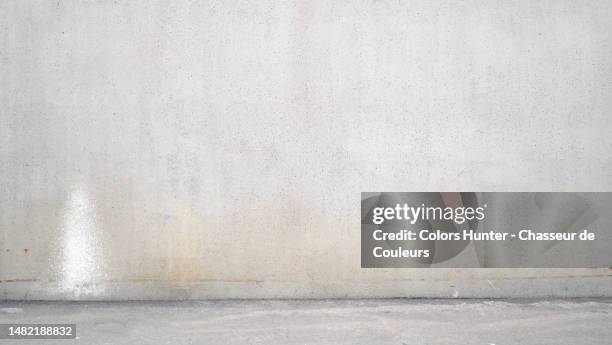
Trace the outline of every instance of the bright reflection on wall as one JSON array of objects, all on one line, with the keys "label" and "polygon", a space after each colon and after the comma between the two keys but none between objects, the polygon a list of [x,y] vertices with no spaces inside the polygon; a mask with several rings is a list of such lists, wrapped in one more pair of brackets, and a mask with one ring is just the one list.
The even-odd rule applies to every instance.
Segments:
[{"label": "bright reflection on wall", "polygon": [[97,226],[95,204],[83,187],[77,187],[70,194],[65,207],[61,231],[60,252],[60,288],[66,292],[71,291],[76,295],[91,295],[101,292],[101,288],[98,284],[102,279],[104,275],[102,244]]}]

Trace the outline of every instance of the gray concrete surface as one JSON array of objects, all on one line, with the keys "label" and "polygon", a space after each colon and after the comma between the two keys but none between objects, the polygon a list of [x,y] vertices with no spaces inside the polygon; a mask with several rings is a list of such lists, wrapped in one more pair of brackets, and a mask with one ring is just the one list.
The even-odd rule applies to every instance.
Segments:
[{"label": "gray concrete surface", "polygon": [[361,191],[612,191],[612,20],[612,1],[170,1],[0,1],[0,299],[42,299],[225,298],[423,296],[454,297],[612,296],[612,277],[609,270],[364,270],[359,267],[359,200]]},{"label": "gray concrete surface", "polygon": [[[0,303],[0,323],[15,323],[64,322],[77,324],[77,343],[88,344],[343,344],[391,344],[395,345],[442,344],[525,344],[552,345],[569,344],[594,345],[609,344],[612,339],[612,301],[608,299],[593,300],[505,301],[464,300],[390,300],[250,301],[182,302],[82,303]],[[70,341],[47,341],[38,341],[45,344],[64,344]]]}]

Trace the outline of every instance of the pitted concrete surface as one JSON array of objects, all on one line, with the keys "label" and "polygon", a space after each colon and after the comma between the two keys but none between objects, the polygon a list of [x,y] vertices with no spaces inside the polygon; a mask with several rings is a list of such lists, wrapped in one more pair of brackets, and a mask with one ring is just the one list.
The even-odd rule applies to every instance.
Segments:
[{"label": "pitted concrete surface", "polygon": [[426,1],[216,1],[154,0],[148,1],[0,0],[0,297],[13,300],[81,300],[387,297],[612,297],[612,278],[606,265],[601,269],[365,270],[360,269],[359,198],[362,191],[612,191],[612,20],[612,1]]},{"label": "pitted concrete surface", "polygon": [[[255,301],[125,302],[120,303],[106,302],[93,303],[47,302],[10,303],[0,304],[0,323],[77,323],[77,343],[84,344],[336,344],[396,344],[401,345],[424,344],[607,344],[612,338],[612,299],[593,300],[496,301],[476,300],[389,300]],[[60,340],[38,341],[39,344],[66,344],[72,341]],[[20,340],[14,343],[24,344],[29,341]]]}]

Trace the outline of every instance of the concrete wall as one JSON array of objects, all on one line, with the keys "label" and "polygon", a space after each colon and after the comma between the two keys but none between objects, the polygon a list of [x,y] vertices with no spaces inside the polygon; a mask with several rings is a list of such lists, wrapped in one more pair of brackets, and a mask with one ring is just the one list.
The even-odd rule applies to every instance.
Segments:
[{"label": "concrete wall", "polygon": [[440,296],[457,297],[612,296],[612,272],[607,269],[506,270],[496,269],[360,269],[360,191],[612,191],[612,1],[216,1],[0,1],[0,6],[0,299],[67,299]]}]

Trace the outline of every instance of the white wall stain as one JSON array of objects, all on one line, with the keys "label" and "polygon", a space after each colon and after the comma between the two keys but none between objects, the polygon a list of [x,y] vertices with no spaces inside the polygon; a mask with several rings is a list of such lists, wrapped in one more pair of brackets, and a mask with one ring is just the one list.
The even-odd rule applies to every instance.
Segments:
[{"label": "white wall stain", "polygon": [[76,187],[69,195],[65,209],[62,226],[60,230],[61,236],[59,253],[60,259],[59,271],[60,279],[60,288],[65,292],[71,292],[78,297],[82,295],[94,295],[103,291],[103,287],[99,285],[104,277],[103,256],[102,243],[96,219],[96,212],[94,202],[83,187]]}]

